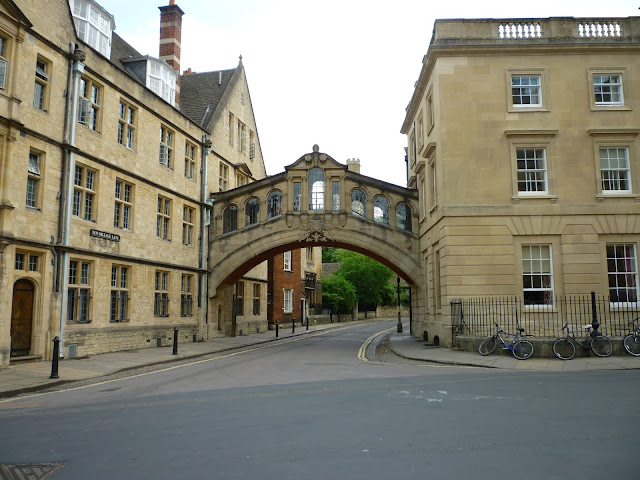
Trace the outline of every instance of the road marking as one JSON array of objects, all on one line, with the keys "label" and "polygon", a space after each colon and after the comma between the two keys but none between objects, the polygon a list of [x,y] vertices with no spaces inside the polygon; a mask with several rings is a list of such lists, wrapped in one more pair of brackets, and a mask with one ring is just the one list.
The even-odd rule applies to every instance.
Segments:
[{"label": "road marking", "polygon": [[367,339],[360,348],[357,357],[361,360],[368,362],[369,361],[366,357],[365,354],[366,350],[375,338],[381,335],[393,330],[398,327],[394,327],[390,328],[374,334]]},{"label": "road marking", "polygon": [[[16,400],[22,400],[59,393],[63,393],[78,390],[94,387],[145,376],[169,371],[184,367],[232,357],[245,353],[248,353],[280,345],[327,334],[337,329],[329,329],[321,331],[297,336],[293,338],[284,339],[256,347],[242,350],[223,355],[218,355],[212,358],[205,359],[172,366],[161,369],[116,379],[107,380],[87,385],[58,390],[37,393],[29,395],[12,397],[4,400],[0,400],[0,404],[10,402]],[[351,326],[346,326],[339,328],[339,330],[344,330],[362,326],[356,324]],[[140,369],[146,366],[141,364]]]}]

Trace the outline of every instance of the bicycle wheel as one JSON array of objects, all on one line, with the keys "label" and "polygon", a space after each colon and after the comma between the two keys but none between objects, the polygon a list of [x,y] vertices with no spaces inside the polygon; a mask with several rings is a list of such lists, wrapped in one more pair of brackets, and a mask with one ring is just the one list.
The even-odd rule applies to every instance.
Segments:
[{"label": "bicycle wheel", "polygon": [[557,358],[564,360],[568,360],[572,359],[575,355],[576,351],[575,347],[572,342],[565,338],[560,338],[555,341],[552,347],[553,351]]},{"label": "bicycle wheel", "polygon": [[534,347],[529,341],[525,340],[520,340],[514,344],[512,352],[515,357],[522,360],[527,359],[533,354]]},{"label": "bicycle wheel", "polygon": [[612,354],[613,348],[612,343],[609,338],[603,335],[601,335],[592,338],[590,346],[592,350],[597,356],[602,357],[607,357]]},{"label": "bicycle wheel", "polygon": [[633,334],[629,334],[624,337],[623,342],[624,347],[626,351],[630,354],[634,356],[640,356],[640,336],[638,336]]},{"label": "bicycle wheel", "polygon": [[491,354],[495,349],[497,345],[497,341],[495,337],[493,336],[484,340],[480,345],[478,350],[481,355],[485,356]]}]

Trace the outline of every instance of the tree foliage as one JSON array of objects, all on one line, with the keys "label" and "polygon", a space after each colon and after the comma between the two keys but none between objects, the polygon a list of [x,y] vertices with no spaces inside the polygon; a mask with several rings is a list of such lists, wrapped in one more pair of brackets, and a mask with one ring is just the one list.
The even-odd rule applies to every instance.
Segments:
[{"label": "tree foliage", "polygon": [[340,275],[355,287],[358,302],[368,305],[375,306],[383,304],[383,300],[388,300],[393,288],[390,283],[390,280],[394,275],[390,269],[371,258],[355,252],[340,249],[338,252],[338,260],[342,267],[333,275]]},{"label": "tree foliage", "polygon": [[334,263],[338,262],[338,254],[337,256],[338,249],[335,247],[322,247],[322,263]]},{"label": "tree foliage", "polygon": [[351,313],[357,299],[355,287],[343,277],[336,273],[323,280],[323,289],[322,293],[324,305],[328,306],[333,313]]}]

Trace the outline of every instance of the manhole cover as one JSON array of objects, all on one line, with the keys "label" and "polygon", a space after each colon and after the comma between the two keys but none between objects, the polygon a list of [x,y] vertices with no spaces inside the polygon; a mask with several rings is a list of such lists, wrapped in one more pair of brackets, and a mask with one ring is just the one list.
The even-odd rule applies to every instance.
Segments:
[{"label": "manhole cover", "polygon": [[0,480],[40,480],[47,479],[60,468],[62,467],[62,464],[40,464],[36,465],[0,465]]}]

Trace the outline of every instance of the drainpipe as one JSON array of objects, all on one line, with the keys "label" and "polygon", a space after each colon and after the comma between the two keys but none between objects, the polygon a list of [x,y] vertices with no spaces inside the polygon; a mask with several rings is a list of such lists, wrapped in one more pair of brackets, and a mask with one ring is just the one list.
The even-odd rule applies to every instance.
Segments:
[{"label": "drainpipe", "polygon": [[[73,150],[69,149],[67,157],[67,168],[65,174],[65,206],[62,233],[62,240],[63,254],[61,276],[60,340],[60,357],[64,358],[64,327],[66,322],[68,289],[69,254],[65,247],[69,246],[69,237],[70,223],[72,208],[73,182],[75,167],[75,158]],[[69,146],[74,148],[77,123],[78,95],[80,77],[84,71],[85,66],[82,62],[86,59],[86,54],[76,46],[73,53],[72,81],[70,121],[69,140]]]},{"label": "drainpipe", "polygon": [[[207,260],[208,256],[207,251],[207,227],[205,224],[208,207],[204,206],[207,200],[208,178],[208,156],[212,143],[205,133],[203,137],[201,165],[201,193],[200,232],[200,259],[199,266],[201,270],[208,270]],[[201,310],[199,333],[200,338],[204,340],[206,326],[206,322],[208,311],[208,297],[205,286],[206,273],[200,273],[199,278],[200,285],[199,290]]]}]

